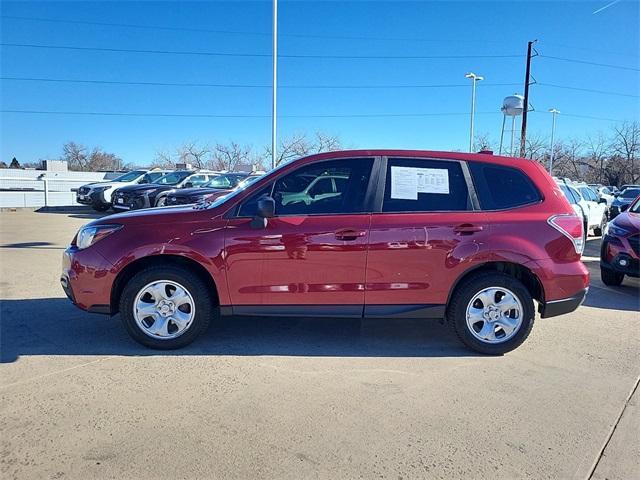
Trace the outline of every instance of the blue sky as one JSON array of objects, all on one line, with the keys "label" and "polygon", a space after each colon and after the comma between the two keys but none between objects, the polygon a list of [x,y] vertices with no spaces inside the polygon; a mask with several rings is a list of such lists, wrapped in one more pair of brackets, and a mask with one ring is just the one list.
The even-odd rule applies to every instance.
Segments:
[{"label": "blue sky", "polygon": [[[279,135],[320,130],[338,135],[347,147],[455,149],[467,149],[470,88],[464,74],[471,70],[486,77],[478,86],[476,131],[498,138],[502,118],[499,109],[503,96],[522,91],[527,40],[538,39],[537,50],[543,55],[533,60],[532,72],[539,84],[531,87],[531,103],[536,110],[530,117],[530,133],[549,135],[551,120],[547,111],[551,106],[563,111],[558,121],[558,137],[583,136],[609,130],[613,123],[608,119],[631,120],[640,118],[639,31],[640,1],[620,1],[596,14],[592,13],[612,1],[531,1],[308,2],[279,1],[279,50],[282,55],[358,56],[467,56],[463,58],[319,58],[281,57],[279,65]],[[148,50],[264,54],[259,57],[161,54],[1,46],[1,77],[91,80],[125,82],[194,83],[268,86],[271,82],[271,2],[2,2],[1,43]],[[47,82],[3,79],[1,85],[1,110],[55,111],[203,115],[247,115],[251,118],[93,116],[1,113],[1,160],[15,156],[23,162],[60,155],[62,144],[70,140],[106,149],[133,163],[146,164],[157,150],[169,149],[189,139],[212,143],[233,140],[250,144],[260,151],[270,142],[271,89]],[[444,88],[291,88],[313,86],[462,85]],[[630,95],[612,95],[551,87],[557,85]],[[429,114],[425,116],[327,117],[333,115],[368,115]],[[625,67],[617,68],[553,59],[549,56]],[[126,24],[168,28],[136,28],[92,23]],[[66,23],[34,19],[67,20],[89,23]]]}]

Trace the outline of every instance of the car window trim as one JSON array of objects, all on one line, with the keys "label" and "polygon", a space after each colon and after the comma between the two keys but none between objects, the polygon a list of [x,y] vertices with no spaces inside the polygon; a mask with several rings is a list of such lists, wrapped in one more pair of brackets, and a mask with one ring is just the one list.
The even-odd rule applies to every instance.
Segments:
[{"label": "car window trim", "polygon": [[[419,214],[442,213],[458,213],[462,212],[471,213],[476,213],[481,211],[476,209],[469,184],[469,179],[465,173],[465,161],[457,159],[443,159],[435,157],[402,156],[382,157],[380,172],[380,180],[378,184],[375,201],[375,208],[374,213],[389,215],[398,214]],[[389,159],[422,160],[429,160],[443,162],[452,164],[456,163],[460,165],[463,173],[468,192],[469,200],[471,200],[471,210],[418,210],[386,212],[382,210],[383,206],[387,172]],[[475,187],[473,191],[475,194]]]},{"label": "car window trim", "polygon": [[[273,197],[273,192],[277,181],[284,176],[294,172],[299,168],[305,168],[311,165],[324,162],[354,159],[371,159],[373,161],[368,183],[363,202],[363,212],[358,212],[306,214],[277,214],[272,218],[299,217],[336,216],[353,215],[368,215],[373,213],[372,206],[372,190],[375,186],[374,182],[377,178],[380,160],[380,156],[359,156],[355,157],[346,157],[328,158],[320,159],[307,163],[287,172],[283,172],[275,178],[271,179],[270,192],[269,196]],[[236,204],[230,207],[225,213],[223,217],[227,219],[249,219],[254,217],[242,216],[237,215],[243,203],[251,198],[257,192],[265,188],[264,185],[258,188],[254,185],[254,189],[242,198],[238,200]]]}]

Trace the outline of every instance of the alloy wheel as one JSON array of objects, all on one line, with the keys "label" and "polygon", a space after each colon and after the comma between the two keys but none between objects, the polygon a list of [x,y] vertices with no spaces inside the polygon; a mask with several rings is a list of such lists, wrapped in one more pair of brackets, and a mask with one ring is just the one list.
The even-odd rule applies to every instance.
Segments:
[{"label": "alloy wheel", "polygon": [[466,323],[471,334],[480,341],[493,344],[505,342],[514,336],[521,327],[523,319],[523,308],[520,299],[511,291],[502,287],[490,287],[482,290],[473,296],[466,308]]},{"label": "alloy wheel", "polygon": [[186,288],[176,282],[168,280],[158,280],[148,284],[139,291],[134,301],[133,312],[136,323],[142,332],[153,338],[163,340],[177,338],[186,332],[192,324],[195,314],[195,303],[192,295]]}]

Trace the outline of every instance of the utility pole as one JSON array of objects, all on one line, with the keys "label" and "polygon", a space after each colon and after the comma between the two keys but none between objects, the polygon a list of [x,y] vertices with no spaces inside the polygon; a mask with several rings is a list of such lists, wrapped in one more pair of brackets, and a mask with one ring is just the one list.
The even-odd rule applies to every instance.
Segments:
[{"label": "utility pole", "polygon": [[277,60],[278,56],[277,47],[277,6],[278,0],[272,0],[273,8],[273,36],[272,43],[273,47],[272,54],[272,115],[272,133],[271,144],[272,168],[276,168],[277,150]]},{"label": "utility pole", "polygon": [[475,111],[476,89],[476,83],[483,80],[485,78],[472,72],[465,74],[465,77],[472,80],[472,87],[471,106],[470,129],[469,152],[473,152],[474,121]]},{"label": "utility pole", "polygon": [[526,142],[526,138],[527,116],[529,108],[529,93],[531,64],[533,45],[537,40],[528,42],[527,56],[525,77],[524,94],[524,108],[523,113],[521,135],[520,154],[521,158],[525,156]]},{"label": "utility pole", "polygon": [[556,115],[562,113],[558,110],[554,108],[548,110],[552,115],[552,122],[551,139],[550,150],[549,171],[549,175],[553,175],[554,148],[554,143],[556,123]]}]

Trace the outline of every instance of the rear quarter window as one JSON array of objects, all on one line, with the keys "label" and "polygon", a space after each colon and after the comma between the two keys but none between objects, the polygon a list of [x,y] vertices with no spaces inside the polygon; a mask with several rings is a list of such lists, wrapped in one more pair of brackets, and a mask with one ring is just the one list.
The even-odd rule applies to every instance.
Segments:
[{"label": "rear quarter window", "polygon": [[469,164],[480,205],[483,210],[497,210],[513,208],[539,202],[542,198],[541,194],[525,173],[518,169],[504,166],[471,162]]}]

